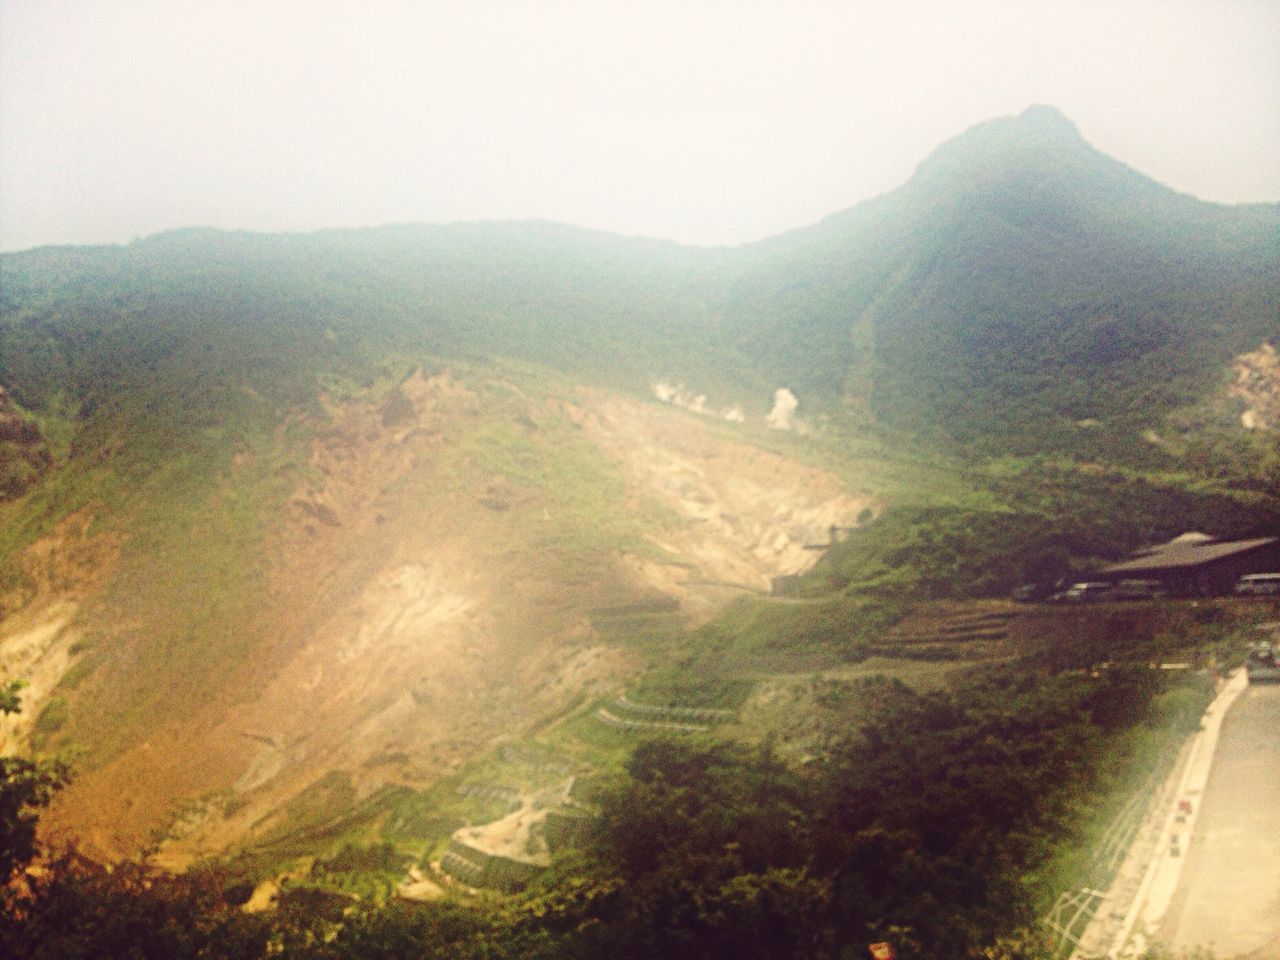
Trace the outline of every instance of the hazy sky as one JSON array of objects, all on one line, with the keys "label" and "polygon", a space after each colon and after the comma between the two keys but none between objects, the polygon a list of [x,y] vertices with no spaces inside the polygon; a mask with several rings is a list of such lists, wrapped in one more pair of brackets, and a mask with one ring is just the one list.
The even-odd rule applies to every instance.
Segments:
[{"label": "hazy sky", "polygon": [[123,242],[165,229],[194,225],[265,230],[534,217],[694,243],[737,243],[800,226],[901,184],[930,150],[975,123],[1043,101],[1062,109],[1093,144],[1148,175],[1195,196],[1225,202],[1280,200],[1280,0],[1044,2],[753,2],[749,0],[464,0],[0,0],[0,248],[9,250],[47,243]]}]

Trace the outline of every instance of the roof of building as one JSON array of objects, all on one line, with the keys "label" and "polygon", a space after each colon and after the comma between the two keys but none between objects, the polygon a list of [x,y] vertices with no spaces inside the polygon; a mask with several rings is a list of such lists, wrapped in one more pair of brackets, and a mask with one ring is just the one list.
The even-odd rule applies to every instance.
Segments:
[{"label": "roof of building", "polygon": [[1190,531],[1182,534],[1165,543],[1146,546],[1131,553],[1132,558],[1149,556],[1178,545],[1197,545],[1212,542],[1216,539],[1210,535],[1195,531]]},{"label": "roof of building", "polygon": [[1265,537],[1247,540],[1214,542],[1175,541],[1135,558],[1103,568],[1102,573],[1125,573],[1142,571],[1169,570],[1192,568],[1227,557],[1247,552],[1262,546],[1279,542],[1279,537]]}]

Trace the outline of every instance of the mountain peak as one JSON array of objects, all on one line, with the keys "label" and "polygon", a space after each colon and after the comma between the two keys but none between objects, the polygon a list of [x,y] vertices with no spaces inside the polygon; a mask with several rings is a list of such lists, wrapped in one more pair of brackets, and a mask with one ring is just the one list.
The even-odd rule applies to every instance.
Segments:
[{"label": "mountain peak", "polygon": [[1035,104],[1028,106],[1016,119],[1025,127],[1034,127],[1047,133],[1051,131],[1067,135],[1076,140],[1082,139],[1075,124],[1059,110],[1051,105],[1043,104]]},{"label": "mountain peak", "polygon": [[943,145],[921,163],[916,172],[916,180],[935,181],[958,177],[972,181],[995,169],[1012,164],[1055,162],[1066,156],[1090,149],[1073,122],[1053,106],[1038,104],[1027,107],[1020,115],[1000,117],[977,124]]}]

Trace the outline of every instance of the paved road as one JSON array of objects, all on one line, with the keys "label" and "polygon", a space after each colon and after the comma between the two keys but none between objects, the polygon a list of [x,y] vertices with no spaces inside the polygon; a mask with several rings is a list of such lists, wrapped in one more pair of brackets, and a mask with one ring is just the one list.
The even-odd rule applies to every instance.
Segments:
[{"label": "paved road", "polygon": [[1250,960],[1280,960],[1280,685],[1247,687],[1227,714],[1178,889],[1160,926],[1158,938],[1178,950],[1208,945],[1218,958],[1246,957]]}]

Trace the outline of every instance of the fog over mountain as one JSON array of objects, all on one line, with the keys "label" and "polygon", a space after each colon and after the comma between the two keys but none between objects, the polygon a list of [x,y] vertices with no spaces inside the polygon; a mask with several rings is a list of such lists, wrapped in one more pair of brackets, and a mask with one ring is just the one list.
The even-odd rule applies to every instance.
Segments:
[{"label": "fog over mountain", "polygon": [[1125,0],[1070,0],[871,3],[759,0],[738,4],[652,0],[433,1],[357,0],[276,0],[265,10],[234,0],[174,4],[166,0],[11,4],[0,10],[0,251],[47,244],[123,242],[188,225],[275,232],[420,221],[437,223],[537,218],[693,244],[751,243],[899,186],[911,165],[942,140],[977,122],[1040,102],[1057,104],[1102,150],[1179,191],[1218,202],[1280,201],[1280,77],[1275,69],[1280,13],[1269,0]]},{"label": "fog over mountain", "polygon": [[[982,123],[932,153],[903,187],[809,227],[737,249],[690,248],[537,222],[432,226],[265,236],[202,230],[165,234],[124,247],[35,251],[6,258],[6,295],[11,302],[99,296],[108,288],[128,315],[102,322],[103,334],[162,317],[161,339],[199,322],[202,337],[235,324],[253,323],[265,350],[324,336],[312,348],[337,355],[371,337],[446,353],[461,350],[526,359],[636,390],[659,379],[684,379],[721,406],[767,407],[779,385],[793,390],[812,411],[955,436],[997,435],[1003,443],[1079,445],[1070,423],[1095,419],[1144,429],[1211,388],[1228,360],[1275,335],[1279,293],[1280,204],[1220,207],[1168,190],[1094,150],[1056,109],[1032,106],[1018,117]],[[51,388],[8,371],[9,390],[35,404]],[[114,365],[109,353],[76,357],[74,349],[62,362]],[[42,336],[31,323],[8,330],[9,337]],[[12,366],[37,345],[14,340]],[[210,282],[219,284],[214,299],[197,296]]]},{"label": "fog over mountain", "polygon": [[[1156,671],[1239,658],[1242,638],[1270,607],[1211,596],[1073,607],[1008,599],[1018,585],[1038,596],[1190,530],[1226,539],[1270,537],[1280,526],[1280,204],[1218,205],[1170,190],[1096,150],[1056,108],[981,122],[930,153],[899,188],[803,228],[739,247],[689,247],[536,220],[274,234],[198,229],[161,233],[123,246],[51,246],[0,256],[0,666],[9,708],[0,727],[6,754],[74,758],[72,780],[44,811],[46,843],[73,837],[87,859],[148,856],[170,874],[122,892],[129,873],[59,865],[45,885],[13,890],[23,900],[0,935],[62,945],[49,929],[135,942],[129,909],[90,923],[99,900],[194,911],[175,931],[238,930],[260,955],[287,941],[299,957],[489,950],[486,956],[848,956],[867,942],[899,937],[923,958],[982,954],[994,944],[1039,943],[1038,919],[1063,890],[1108,883],[1090,850],[1137,785],[1162,768],[1213,692],[1212,670]],[[422,912],[381,911],[394,895]]]}]

